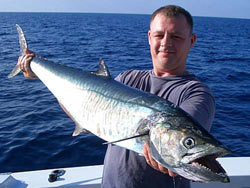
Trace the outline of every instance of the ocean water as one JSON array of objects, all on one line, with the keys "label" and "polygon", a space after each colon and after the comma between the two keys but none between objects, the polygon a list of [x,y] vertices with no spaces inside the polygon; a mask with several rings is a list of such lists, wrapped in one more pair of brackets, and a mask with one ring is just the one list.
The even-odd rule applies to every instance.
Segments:
[{"label": "ocean water", "polygon": [[[95,70],[101,56],[108,64],[112,77],[127,69],[151,69],[152,65],[147,38],[147,32],[149,28],[150,15],[100,14],[43,13],[0,13],[0,64],[0,172],[16,172],[20,171],[102,164],[106,148],[102,140],[91,134],[82,134],[76,137],[71,136],[74,129],[74,124],[61,109],[56,100],[44,85],[38,80],[25,80],[21,74],[12,79],[8,79],[7,76],[14,66],[20,53],[17,32],[14,24],[19,24],[24,30],[30,49],[50,60],[86,70]],[[195,31],[198,37],[195,47],[191,50],[188,60],[187,66],[190,72],[196,74],[198,78],[210,86],[216,99],[216,114],[211,133],[234,152],[229,156],[250,156],[250,50],[250,20],[240,19],[195,17]]]}]

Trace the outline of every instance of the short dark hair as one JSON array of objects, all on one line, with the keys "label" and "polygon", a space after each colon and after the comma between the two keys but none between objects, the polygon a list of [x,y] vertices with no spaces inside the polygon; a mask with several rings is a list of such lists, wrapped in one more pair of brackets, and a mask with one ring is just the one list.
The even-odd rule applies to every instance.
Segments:
[{"label": "short dark hair", "polygon": [[191,34],[193,31],[193,19],[190,13],[183,8],[179,6],[173,5],[166,5],[168,6],[164,6],[158,9],[153,13],[151,17],[150,24],[151,24],[154,19],[157,16],[155,15],[161,14],[165,15],[167,17],[171,18],[176,17],[180,15],[186,16],[185,17],[187,22],[190,27]]}]

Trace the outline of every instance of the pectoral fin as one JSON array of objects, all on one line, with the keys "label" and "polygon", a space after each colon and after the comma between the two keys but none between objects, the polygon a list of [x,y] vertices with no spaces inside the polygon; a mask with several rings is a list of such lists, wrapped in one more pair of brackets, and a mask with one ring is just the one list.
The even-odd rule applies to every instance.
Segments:
[{"label": "pectoral fin", "polygon": [[149,135],[149,131],[146,131],[146,132],[136,135],[122,139],[114,141],[106,142],[102,144],[112,144],[127,140],[136,138],[144,136]]}]

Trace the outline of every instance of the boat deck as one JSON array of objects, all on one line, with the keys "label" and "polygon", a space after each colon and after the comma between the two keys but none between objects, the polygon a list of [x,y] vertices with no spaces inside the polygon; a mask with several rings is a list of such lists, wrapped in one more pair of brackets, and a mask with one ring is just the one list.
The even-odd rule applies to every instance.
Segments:
[{"label": "boat deck", "polygon": [[[28,188],[51,187],[61,187],[94,188],[100,188],[101,181],[102,175],[103,165],[97,165],[95,166],[91,166],[68,168],[64,168],[65,174],[57,179],[57,181],[51,183],[48,181],[49,175],[55,169],[51,169],[35,171],[20,172],[14,173],[10,173],[0,174],[0,187],[17,188]],[[231,182],[229,183],[211,182],[213,183],[201,183],[191,182],[191,188],[250,188],[250,157],[232,157],[228,158],[223,158],[217,159],[225,169],[230,177]]]}]

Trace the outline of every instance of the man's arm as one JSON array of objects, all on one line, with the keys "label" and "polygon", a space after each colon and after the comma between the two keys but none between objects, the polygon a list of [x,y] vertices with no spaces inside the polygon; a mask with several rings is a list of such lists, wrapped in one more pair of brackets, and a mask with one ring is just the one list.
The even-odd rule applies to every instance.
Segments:
[{"label": "man's arm", "polygon": [[206,85],[206,87],[196,91],[190,92],[190,94],[186,97],[185,101],[182,102],[179,107],[181,108],[189,114],[197,121],[206,129],[209,131],[210,131],[214,118],[215,112],[215,101],[213,96],[209,88]]}]

